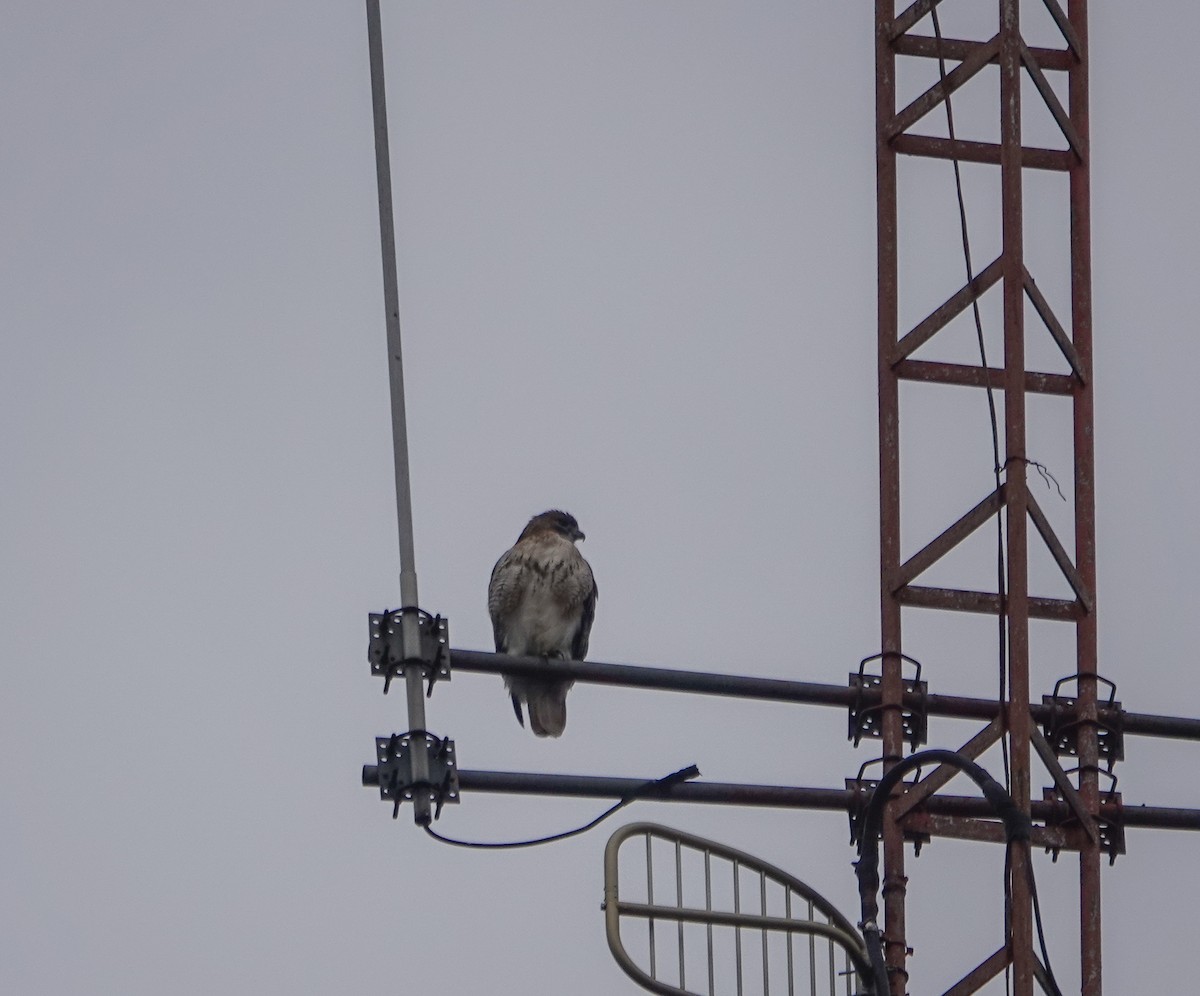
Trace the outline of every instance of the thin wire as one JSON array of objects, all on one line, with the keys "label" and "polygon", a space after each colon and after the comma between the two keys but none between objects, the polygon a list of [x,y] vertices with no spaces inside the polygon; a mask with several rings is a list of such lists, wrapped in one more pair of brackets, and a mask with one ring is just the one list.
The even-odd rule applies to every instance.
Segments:
[{"label": "thin wire", "polygon": [[[943,39],[936,5],[930,11],[936,40],[940,81],[943,87],[949,140],[951,147],[963,250],[968,286],[975,278],[971,252],[969,230],[953,114],[950,93],[945,87],[947,75],[943,50]],[[1002,708],[1007,697],[1006,665],[1007,661],[1007,601],[1003,517],[1003,509],[997,509],[997,584],[999,604],[998,623],[998,698]],[[998,496],[1002,485],[1001,475],[1004,470],[1000,455],[998,418],[994,392],[988,370],[987,356],[978,296],[973,294],[971,303],[984,378],[990,421],[993,456],[993,472],[996,492]],[[1011,786],[1009,759],[1006,741],[1001,740],[1006,789]]]},{"label": "thin wire", "polygon": [[[940,81],[943,89],[948,133],[951,149],[964,259],[968,287],[975,277],[971,253],[969,230],[950,92],[946,87],[947,76],[939,16],[936,5],[931,8],[932,23],[935,33]],[[998,666],[998,702],[1002,711],[1007,698],[1007,594],[1003,518],[1003,507],[998,507],[996,515],[998,619],[997,626]],[[997,410],[989,370],[978,295],[972,295],[971,303],[988,405],[993,456],[993,473],[996,495],[1000,495],[1004,466],[1001,462]],[[1005,936],[1011,935],[1011,892],[1010,859],[1006,849],[1004,882],[1005,918]],[[1000,738],[1005,788],[1011,791],[1011,776],[1007,739]],[[1011,992],[1010,964],[1005,964],[1005,992]]]},{"label": "thin wire", "polygon": [[1032,467],[1037,471],[1048,488],[1053,484],[1061,500],[1065,502],[1067,500],[1057,479],[1043,463],[1025,458],[1009,458],[1012,459],[1018,459],[1025,464]]},{"label": "thin wire", "polygon": [[429,836],[443,843],[464,848],[496,850],[522,848],[542,845],[570,838],[587,832],[634,801],[653,796],[655,792],[675,784],[699,776],[699,770],[694,764],[657,780],[650,780],[628,794],[588,823],[573,829],[542,837],[520,841],[492,842],[465,841],[440,834],[429,826],[424,828]]}]

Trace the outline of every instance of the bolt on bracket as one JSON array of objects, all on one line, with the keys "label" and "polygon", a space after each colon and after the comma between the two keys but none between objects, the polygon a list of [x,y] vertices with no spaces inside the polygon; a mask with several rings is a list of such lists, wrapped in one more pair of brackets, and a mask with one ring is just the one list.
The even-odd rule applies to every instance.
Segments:
[{"label": "bolt on bracket", "polygon": [[[449,680],[451,676],[449,648],[448,620],[439,615],[432,615],[414,606],[369,615],[370,635],[368,654],[372,674],[384,677],[384,694],[388,692],[393,678],[404,675],[408,667],[420,667],[423,677],[428,679],[428,697],[436,680]],[[406,646],[403,620],[406,613],[417,613],[418,635],[415,646]]]},{"label": "bolt on bracket", "polygon": [[[881,691],[883,681],[882,674],[866,673],[866,666],[869,662],[882,659],[885,654],[876,654],[861,660],[857,673],[849,674],[849,686],[854,692],[854,699],[849,709],[848,737],[856,748],[864,737],[870,739],[881,739],[883,735],[883,705],[878,702],[867,704],[866,695],[867,690]],[[904,737],[913,752],[927,740],[928,715],[925,704],[928,692],[928,683],[920,678],[921,664],[909,656],[898,653],[894,655],[915,666],[914,679],[903,679],[904,694],[917,696],[920,704],[901,707],[901,718]]]},{"label": "bolt on bracket", "polygon": [[[879,783],[879,779],[869,779],[862,777],[863,772],[860,768],[859,777],[845,779],[845,787],[853,794],[848,810],[851,846],[857,846],[861,836],[867,808]],[[930,835],[904,827],[903,832],[905,840],[914,845],[915,856],[919,856],[922,846],[931,840]],[[897,787],[897,797],[915,786],[920,778],[918,771],[917,778],[901,781]],[[882,839],[882,824],[878,836]]]},{"label": "bolt on bracket", "polygon": [[[364,767],[363,779],[364,785],[378,784],[381,800],[393,803],[393,819],[397,818],[401,803],[412,799],[423,792],[435,806],[435,819],[439,816],[444,803],[459,803],[460,788],[453,741],[447,738],[440,738],[425,731],[411,731],[406,733],[376,738],[377,765]],[[425,751],[429,773],[427,781],[416,781],[413,771],[414,752]]]},{"label": "bolt on bracket", "polygon": [[[1116,790],[1117,778],[1109,772],[1098,771],[1099,775],[1107,775],[1111,780],[1109,788],[1102,793],[1101,800],[1116,812],[1116,816],[1098,815],[1093,817],[1098,834],[1100,850],[1108,855],[1110,866],[1114,864],[1118,856],[1126,853],[1126,843],[1122,794]],[[1043,801],[1056,803],[1066,801],[1062,792],[1055,786],[1043,788]],[[1047,826],[1058,826],[1069,830],[1079,827],[1079,821],[1073,816],[1060,820],[1046,819]],[[1057,862],[1060,849],[1047,847],[1053,861]],[[1065,774],[1077,773],[1079,768],[1071,768]]]},{"label": "bolt on bracket", "polygon": [[[1052,695],[1042,697],[1043,703],[1049,710],[1049,716],[1043,724],[1043,735],[1058,756],[1079,756],[1079,731],[1082,724],[1077,712],[1078,699],[1062,694],[1061,689],[1064,684],[1079,681],[1082,675],[1076,674],[1057,680]],[[1094,679],[1109,688],[1108,700],[1101,703],[1112,720],[1098,720],[1095,725],[1099,759],[1107,762],[1108,770],[1111,774],[1116,762],[1124,759],[1123,710],[1122,703],[1115,699],[1115,683],[1096,674]]]}]

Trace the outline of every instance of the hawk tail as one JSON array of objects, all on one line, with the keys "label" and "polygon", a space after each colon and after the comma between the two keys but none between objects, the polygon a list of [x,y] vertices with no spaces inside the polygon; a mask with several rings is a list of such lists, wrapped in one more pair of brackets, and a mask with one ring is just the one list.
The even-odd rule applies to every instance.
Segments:
[{"label": "hawk tail", "polygon": [[566,696],[571,683],[556,683],[531,692],[527,699],[531,730],[539,737],[560,737],[565,730],[566,718]]}]

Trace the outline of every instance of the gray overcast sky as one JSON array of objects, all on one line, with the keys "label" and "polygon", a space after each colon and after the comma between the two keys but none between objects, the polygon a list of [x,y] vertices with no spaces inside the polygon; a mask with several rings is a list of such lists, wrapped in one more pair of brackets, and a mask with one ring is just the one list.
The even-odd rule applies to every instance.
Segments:
[{"label": "gray overcast sky", "polygon": [[[368,676],[366,615],[399,600],[364,11],[361,3],[113,3],[9,4],[0,29],[0,335],[2,636],[0,989],[21,993],[501,992],[602,994],[633,991],[606,951],[599,905],[603,830],[547,849],[486,855],[436,846],[357,783],[376,736],[404,728],[403,701]],[[872,4],[753,2],[384,3],[421,603],[449,617],[455,646],[491,649],[484,595],[489,569],[532,513],[558,505],[578,516],[601,591],[592,658],[838,682],[878,645]],[[1092,5],[1092,94],[1101,668],[1129,709],[1199,716],[1194,406],[1198,124],[1191,41],[1200,30],[1194,3]],[[464,767],[656,776],[695,761],[708,779],[839,787],[876,749],[846,744],[842,712],[576,687],[563,740],[539,742],[516,726],[498,680],[459,674],[430,700],[430,728],[456,739]],[[1197,884],[1195,837],[1142,829],[1104,879],[1107,992],[1168,992],[1189,963],[1179,944]],[[909,866],[913,994],[938,992],[1000,944],[1000,849],[937,841]],[[992,462],[982,395],[906,395],[905,551],[913,550],[988,490]],[[844,816],[642,805],[628,811],[726,841],[793,870],[857,918]],[[906,233],[906,317],[917,319],[961,280],[949,166],[911,187],[923,223]],[[995,686],[994,623],[911,614],[906,634],[935,691],[987,695]],[[446,833],[496,839],[564,829],[598,812],[596,802],[469,796],[441,820]],[[1196,745],[1134,741],[1117,771],[1126,802],[1200,807]],[[1037,860],[1055,967],[1067,991],[1078,990],[1075,862]],[[1029,191],[1030,252],[1049,294],[1065,286],[1060,206],[1051,187]],[[1069,484],[1069,437],[1052,409],[1035,412],[1033,454]],[[1035,631],[1034,694],[1074,668],[1060,634]],[[994,239],[986,171],[967,171],[979,262]],[[987,97],[963,92],[959,121],[966,137],[989,126]],[[944,3],[947,33],[967,33],[983,0]],[[986,541],[954,566],[983,585],[991,568]],[[930,745],[958,747],[975,729],[934,722]],[[1031,42],[1048,37],[1030,2]]]}]

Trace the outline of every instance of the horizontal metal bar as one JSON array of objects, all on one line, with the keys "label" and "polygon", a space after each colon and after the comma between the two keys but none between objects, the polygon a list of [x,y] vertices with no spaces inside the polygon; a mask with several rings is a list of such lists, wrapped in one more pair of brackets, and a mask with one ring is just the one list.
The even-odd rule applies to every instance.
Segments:
[{"label": "horizontal metal bar", "polygon": [[[969,141],[957,138],[953,141],[947,138],[908,133],[893,136],[889,144],[895,152],[906,155],[943,159],[957,159],[963,161],[999,165],[1001,146],[996,143]],[[1068,172],[1078,164],[1072,151],[1026,146],[1021,147],[1021,166],[1026,168]]]},{"label": "horizontal metal bar", "polygon": [[[1002,389],[1004,385],[1005,371],[1000,368],[932,361],[907,359],[894,364],[893,371],[899,379],[929,383],[939,383],[958,386],[981,387],[990,386],[994,389]],[[1075,392],[1078,382],[1070,375],[1025,371],[1025,391],[1032,393],[1068,396]]]},{"label": "horizontal metal bar", "polygon": [[678,906],[674,907],[617,900],[617,911],[619,915],[649,919],[660,919],[690,923],[710,924],[780,932],[813,934],[836,940],[848,947],[857,947],[858,943],[855,938],[833,924],[814,920],[802,920],[743,912],[736,913]]},{"label": "horizontal metal bar", "polygon": [[1162,715],[1126,712],[1123,719],[1123,732],[1147,736],[1200,740],[1200,719],[1195,719]]},{"label": "horizontal metal bar", "polygon": [[[720,805],[754,806],[771,808],[845,811],[854,794],[850,790],[693,781],[678,783],[658,789],[647,799]],[[616,799],[631,797],[646,789],[647,779],[601,776],[460,770],[459,777],[461,791],[489,792]]]},{"label": "horizontal metal bar", "polygon": [[[867,687],[857,691],[848,686],[781,679],[585,661],[549,661],[536,657],[519,657],[478,651],[451,649],[451,670],[467,673],[559,677],[589,683],[658,690],[722,695],[727,697],[789,702],[848,708],[857,701],[869,706],[881,703],[881,691]],[[1101,721],[1113,724],[1120,721],[1123,733],[1200,741],[1200,719],[1128,712],[1121,713],[1101,707],[1097,712]],[[1001,712],[997,700],[932,693],[923,698],[913,693],[905,693],[904,705],[924,708],[929,715],[990,721]],[[1039,702],[1029,705],[1034,720],[1044,723],[1051,718],[1051,709]]]},{"label": "horizontal metal bar", "polygon": [[[922,810],[910,813],[901,819],[900,823],[904,830],[911,833],[979,842],[1004,843],[1006,839],[1006,829],[1000,821],[933,814]],[[1031,831],[1031,843],[1037,847],[1061,849],[1072,849],[1070,837],[1062,827],[1035,825]]]},{"label": "horizontal metal bar", "polygon": [[719,695],[775,701],[786,701],[848,707],[854,699],[854,692],[847,686],[790,680],[586,661],[547,660],[539,657],[519,657],[473,651],[451,649],[451,670],[535,677],[555,677],[591,683]]},{"label": "horizontal metal bar", "polygon": [[[927,58],[938,58],[939,54],[948,59],[960,61],[966,58],[975,48],[984,43],[970,40],[943,38],[940,44],[940,53],[938,38],[931,36],[907,34],[895,39],[891,47],[899,55]],[[1068,71],[1079,62],[1069,50],[1035,47],[1030,47],[1029,51],[1043,70]],[[990,61],[998,63],[998,54]]]},{"label": "horizontal metal bar", "polygon": [[[848,812],[860,796],[850,789],[842,789],[689,781],[656,787],[646,800]],[[462,770],[458,771],[461,791],[618,799],[635,797],[653,782],[646,779],[601,776]],[[1101,802],[1100,818],[1122,822],[1128,827],[1200,830],[1200,809],[1122,805]],[[924,802],[923,810],[936,815],[970,818],[994,818],[995,812],[986,798],[936,795]],[[1031,814],[1035,819],[1062,822],[1074,817],[1066,802],[1033,800]]]},{"label": "horizontal metal bar", "polygon": [[743,929],[782,932],[788,934],[804,934],[821,937],[839,945],[851,959],[860,973],[869,974],[870,966],[860,937],[831,923],[812,920],[801,920],[742,912],[731,913],[714,910],[683,907],[671,907],[633,902],[617,899],[615,905],[617,916],[636,917],[651,920],[661,919],[673,922],[737,927]]},{"label": "horizontal metal bar", "polygon": [[[896,590],[895,597],[902,605],[995,615],[999,613],[1000,599],[995,593],[968,590],[908,585]],[[1084,608],[1076,601],[1054,598],[1029,596],[1028,601],[1028,613],[1030,617],[1063,621],[1075,621],[1084,615]]]},{"label": "horizontal metal bar", "polygon": [[[1126,804],[1121,808],[1121,819],[1126,827],[1200,830],[1200,811],[1192,809],[1131,805]],[[1105,812],[1103,805],[1100,813]]]}]

